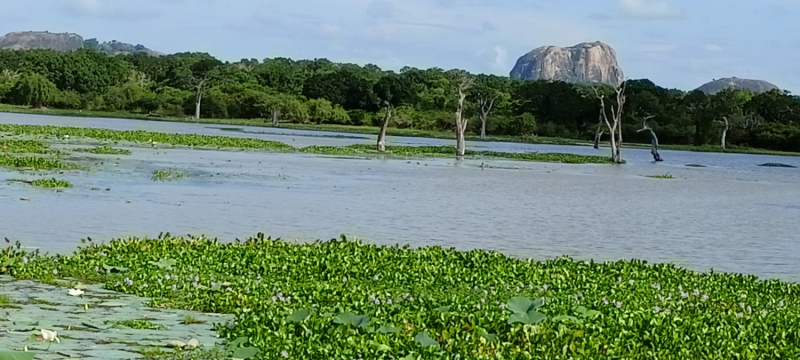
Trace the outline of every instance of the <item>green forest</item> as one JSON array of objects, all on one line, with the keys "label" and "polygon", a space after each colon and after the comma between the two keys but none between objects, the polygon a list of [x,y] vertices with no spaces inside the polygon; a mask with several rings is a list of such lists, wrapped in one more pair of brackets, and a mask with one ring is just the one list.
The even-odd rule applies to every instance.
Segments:
[{"label": "green forest", "polygon": [[[155,57],[144,54],[109,56],[87,49],[64,53],[48,50],[0,51],[0,102],[41,108],[72,109],[140,113],[154,116],[251,119],[255,122],[382,126],[386,108],[392,108],[389,127],[422,130],[451,131],[455,129],[454,114],[458,101],[454,80],[456,70],[404,68],[397,72],[383,70],[377,66],[336,63],[323,59],[298,61],[282,58],[223,62],[206,53],[184,53]],[[627,81],[624,85],[627,99],[622,122],[626,142],[649,143],[649,135],[637,132],[645,121],[657,134],[662,144],[705,146],[726,143],[728,147],[751,147],[784,151],[800,151],[800,97],[779,91],[756,94],[741,90],[726,90],[715,95],[663,88],[646,79]],[[607,105],[614,97],[614,88],[553,81],[526,81],[476,73],[474,85],[467,92],[463,115],[469,119],[467,133],[527,137],[556,137],[591,141],[595,136],[601,109],[597,94],[605,94]]]}]

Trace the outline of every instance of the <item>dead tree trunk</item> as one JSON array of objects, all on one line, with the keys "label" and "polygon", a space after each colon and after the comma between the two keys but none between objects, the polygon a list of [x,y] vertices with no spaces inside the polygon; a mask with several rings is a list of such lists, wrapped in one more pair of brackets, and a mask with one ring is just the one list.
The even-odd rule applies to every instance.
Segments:
[{"label": "dead tree trunk", "polygon": [[602,109],[600,115],[599,113],[599,117],[598,126],[596,132],[594,146],[595,149],[599,149],[599,143],[603,134],[604,134],[603,127],[603,111]]},{"label": "dead tree trunk", "polygon": [[205,81],[206,80],[201,80],[196,87],[197,88],[196,99],[195,119],[200,119],[200,114],[202,95],[202,89],[204,85]]},{"label": "dead tree trunk", "polygon": [[724,150],[726,147],[726,139],[727,135],[730,125],[728,120],[727,117],[722,117],[722,121],[718,121],[723,124],[723,128],[721,136],[721,148]]},{"label": "dead tree trunk", "polygon": [[279,127],[279,120],[280,112],[278,108],[276,106],[272,111],[272,125],[275,127]]},{"label": "dead tree trunk", "polygon": [[486,98],[482,98],[478,100],[479,111],[479,115],[481,123],[481,130],[480,139],[485,141],[486,135],[486,125],[488,116],[492,109],[495,101],[499,95],[490,99]]},{"label": "dead tree trunk", "polygon": [[467,127],[468,120],[463,118],[463,104],[466,97],[466,90],[472,86],[474,82],[474,78],[466,72],[463,72],[458,75],[457,81],[458,99],[458,103],[455,116],[457,144],[457,156],[461,157],[465,155],[465,131]]},{"label": "dead tree trunk", "polygon": [[658,162],[663,161],[658,152],[658,139],[655,133],[646,123],[647,120],[652,118],[655,116],[649,116],[644,119],[643,128],[637,131],[637,133],[644,131],[649,131],[650,136],[652,145],[651,152],[654,158],[654,161]]},{"label": "dead tree trunk", "polygon": [[622,125],[621,123],[624,105],[626,100],[625,91],[625,81],[617,89],[615,89],[617,100],[616,109],[613,105],[610,107],[612,118],[610,121],[607,115],[605,106],[604,95],[600,95],[595,87],[593,88],[601,103],[601,113],[603,120],[607,127],[611,136],[610,138],[612,154],[611,161],[616,164],[622,164],[621,154],[622,134]]},{"label": "dead tree trunk", "polygon": [[392,109],[392,105],[385,101],[384,105],[386,110],[385,115],[384,121],[382,125],[378,136],[377,145],[377,149],[380,153],[385,151],[385,140],[386,132],[391,117]]}]

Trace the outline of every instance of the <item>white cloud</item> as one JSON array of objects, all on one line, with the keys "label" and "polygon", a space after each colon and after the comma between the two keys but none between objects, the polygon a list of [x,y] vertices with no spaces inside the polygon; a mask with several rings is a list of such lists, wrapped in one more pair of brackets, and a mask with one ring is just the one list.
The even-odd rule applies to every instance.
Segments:
[{"label": "white cloud", "polygon": [[341,27],[336,24],[326,23],[322,25],[322,30],[324,34],[332,38],[337,38],[341,35],[342,31]]},{"label": "white cloud", "polygon": [[708,44],[704,46],[706,50],[719,52],[723,51],[723,48],[720,46],[716,44]]},{"label": "white cloud", "polygon": [[634,18],[647,19],[662,19],[677,18],[683,16],[683,11],[666,0],[616,0],[616,4],[618,9],[623,15]]},{"label": "white cloud", "polygon": [[499,46],[495,46],[494,50],[496,54],[493,65],[496,68],[500,70],[506,70],[509,68],[508,63],[508,53],[503,47]]}]

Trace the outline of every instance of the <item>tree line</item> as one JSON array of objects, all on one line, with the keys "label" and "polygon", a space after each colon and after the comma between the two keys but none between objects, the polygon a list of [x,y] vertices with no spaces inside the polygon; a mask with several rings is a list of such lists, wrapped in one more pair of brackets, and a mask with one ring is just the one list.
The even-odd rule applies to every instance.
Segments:
[{"label": "tree line", "polygon": [[[157,114],[161,116],[252,119],[278,125],[282,122],[374,126],[418,129],[462,132],[482,135],[538,136],[593,140],[598,132],[598,118],[602,119],[602,109],[597,95],[604,95],[608,109],[614,107],[615,89],[606,85],[573,84],[557,81],[528,81],[456,70],[404,68],[397,72],[383,70],[377,66],[336,63],[327,60],[243,59],[237,62],[223,62],[206,53],[184,53],[155,57],[140,53],[110,57],[89,49],[63,53],[49,50],[0,51],[0,102],[43,107]],[[646,79],[625,82],[625,110],[620,121],[626,142],[650,142],[648,132],[637,132],[645,126],[657,133],[661,144],[738,146],[800,152],[800,97],[778,90],[757,94],[742,90],[726,90],[714,95],[663,88]]]}]

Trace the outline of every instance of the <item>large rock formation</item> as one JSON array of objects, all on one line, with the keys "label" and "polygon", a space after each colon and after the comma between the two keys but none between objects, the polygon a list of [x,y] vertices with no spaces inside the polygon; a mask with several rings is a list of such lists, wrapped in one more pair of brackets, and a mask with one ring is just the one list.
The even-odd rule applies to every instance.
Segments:
[{"label": "large rock formation", "polygon": [[766,81],[760,80],[742,79],[734,77],[728,78],[716,79],[701,86],[697,89],[707,94],[712,95],[726,89],[748,90],[755,93],[759,93],[771,91],[771,90],[780,89],[775,85]]},{"label": "large rock formation", "polygon": [[12,32],[0,38],[0,48],[5,49],[17,50],[40,49],[51,49],[59,51],[72,51],[82,48],[84,40],[80,35],[72,33],[29,32]]},{"label": "large rock formation", "polygon": [[616,86],[624,81],[623,73],[618,65],[615,52],[609,45],[599,42],[583,43],[567,48],[552,46],[540,47],[519,58],[510,74],[510,78],[534,80],[557,80],[574,83],[603,83]]},{"label": "large rock formation", "polygon": [[0,49],[20,50],[39,49],[50,49],[64,52],[77,50],[83,48],[90,48],[111,56],[122,54],[129,54],[143,52],[153,56],[164,55],[140,45],[135,45],[114,41],[101,43],[94,39],[84,40],[79,34],[69,33],[31,32],[12,32],[0,38]]}]

